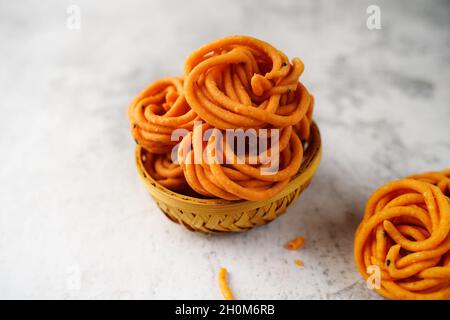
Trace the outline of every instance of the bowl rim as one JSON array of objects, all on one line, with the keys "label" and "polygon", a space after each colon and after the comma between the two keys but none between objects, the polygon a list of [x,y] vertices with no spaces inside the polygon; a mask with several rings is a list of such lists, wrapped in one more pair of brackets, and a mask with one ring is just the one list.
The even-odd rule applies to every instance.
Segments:
[{"label": "bowl rim", "polygon": [[301,166],[299,171],[283,190],[273,197],[265,200],[255,201],[243,200],[233,201],[216,198],[197,198],[172,191],[162,186],[147,173],[143,164],[141,154],[143,148],[138,144],[136,145],[135,156],[136,166],[140,177],[152,195],[167,202],[176,202],[179,209],[197,207],[206,207],[213,213],[215,207],[220,207],[219,211],[223,211],[223,208],[231,209],[236,208],[250,210],[275,201],[287,195],[297,188],[310,180],[314,174],[321,160],[322,150],[321,136],[317,124],[313,121],[311,125],[311,133],[304,154]]}]

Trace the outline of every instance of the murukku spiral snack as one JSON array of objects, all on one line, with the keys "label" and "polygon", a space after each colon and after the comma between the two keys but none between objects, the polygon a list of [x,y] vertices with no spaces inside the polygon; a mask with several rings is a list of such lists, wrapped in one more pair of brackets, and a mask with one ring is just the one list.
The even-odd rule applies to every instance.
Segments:
[{"label": "murukku spiral snack", "polygon": [[448,197],[450,197],[450,169],[447,169],[442,171],[436,172],[429,172],[413,175],[408,178],[419,180],[430,183],[439,187],[444,194]]},{"label": "murukku spiral snack", "polygon": [[209,43],[194,51],[188,58],[185,64],[185,75],[186,79],[184,85],[186,99],[191,107],[205,122],[219,129],[244,128],[259,128],[272,127],[281,128],[294,125],[298,125],[308,132],[307,125],[302,121],[312,108],[313,100],[307,89],[298,80],[304,69],[304,65],[300,59],[294,58],[291,63],[283,53],[267,43],[251,37],[239,36],[230,36]]},{"label": "murukku spiral snack", "polygon": [[293,125],[293,127],[299,137],[302,141],[308,141],[310,136],[311,127],[313,119],[314,99],[313,95],[311,97],[312,101],[305,116],[300,120],[297,124]]},{"label": "murukku spiral snack", "polygon": [[187,185],[186,180],[184,176],[182,168],[177,164],[173,163],[171,159],[171,152],[164,154],[154,154],[142,149],[142,162],[144,166],[146,172],[157,182],[163,186],[171,190],[176,191],[180,191],[186,189]]},{"label": "murukku spiral snack", "polygon": [[[264,163],[258,162],[262,154],[251,154],[239,155],[231,146],[225,135],[217,128],[211,128],[207,123],[194,127],[193,132],[185,137],[180,144],[178,159],[184,172],[187,182],[197,192],[208,197],[217,197],[229,200],[235,200],[244,199],[254,201],[269,199],[281,191],[298,171],[303,157],[303,146],[296,132],[289,126],[282,129],[279,138],[275,144],[265,151],[272,162],[268,161]],[[203,132],[209,129],[213,130],[207,141],[203,141]],[[277,167],[276,172],[268,174],[263,171],[273,165]],[[220,143],[216,140],[221,139]]]},{"label": "murukku spiral snack", "polygon": [[442,174],[430,174],[418,175],[413,179],[403,179],[389,183],[376,191],[370,198],[366,206],[364,217],[355,234],[354,255],[357,267],[363,278],[368,280],[370,267],[379,267],[381,278],[380,287],[374,289],[385,297],[395,299],[448,299],[450,295],[450,211],[449,198],[443,194],[448,185]]},{"label": "murukku spiral snack", "polygon": [[165,153],[171,150],[179,141],[172,141],[171,136],[174,129],[183,128],[191,130],[196,116],[195,112],[190,108],[185,99],[183,91],[183,81],[181,77],[168,77],[157,81],[153,83],[139,94],[132,102],[129,108],[128,114],[132,128],[132,134],[136,141],[138,143],[148,151],[155,153]]},{"label": "murukku spiral snack", "polygon": [[[295,58],[290,62],[286,55],[266,42],[247,36],[231,36],[208,43],[194,51],[186,60],[184,77],[164,78],[153,83],[135,98],[129,108],[129,117],[132,127],[132,134],[138,144],[146,150],[149,160],[151,176],[169,189],[178,190],[186,183],[195,191],[204,196],[229,200],[266,200],[280,192],[298,172],[303,158],[303,143],[309,139],[314,100],[305,87],[298,81],[305,67],[300,59]],[[216,138],[222,140],[224,136],[219,134],[232,129],[252,129],[258,139],[268,134],[267,138],[271,141],[279,140],[274,146],[257,154],[239,154],[225,139],[221,150],[215,148]],[[178,167],[167,158],[168,152],[174,148],[178,142],[171,138],[174,129],[186,129],[189,133],[180,145],[193,147],[181,157],[186,159],[203,158],[204,150],[210,150],[216,155],[204,163],[179,160],[182,167]],[[199,132],[194,129],[194,122],[201,119],[205,122],[199,129],[210,129],[215,132],[205,142]],[[228,159],[243,161],[222,163],[208,161],[222,154]],[[271,175],[262,172],[274,163],[279,170]],[[270,164],[260,159],[266,159],[271,158]],[[185,181],[181,179],[180,172],[184,175]]]}]

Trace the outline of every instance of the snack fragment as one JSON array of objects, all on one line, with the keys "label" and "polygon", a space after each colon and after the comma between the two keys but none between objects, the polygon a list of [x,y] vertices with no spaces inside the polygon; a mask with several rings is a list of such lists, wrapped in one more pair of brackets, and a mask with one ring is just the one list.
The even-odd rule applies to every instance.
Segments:
[{"label": "snack fragment", "polygon": [[299,259],[295,259],[294,261],[297,266],[298,264],[298,266],[303,268],[304,266],[304,264],[302,260],[298,258]]},{"label": "snack fragment", "polygon": [[303,245],[305,241],[304,237],[301,236],[294,239],[288,243],[287,242],[286,248],[290,250],[296,250],[300,249]]},{"label": "snack fragment", "polygon": [[227,279],[227,269],[222,267],[222,268],[219,269],[218,278],[219,283],[219,287],[223,296],[225,300],[233,300],[235,299],[229,287]]}]

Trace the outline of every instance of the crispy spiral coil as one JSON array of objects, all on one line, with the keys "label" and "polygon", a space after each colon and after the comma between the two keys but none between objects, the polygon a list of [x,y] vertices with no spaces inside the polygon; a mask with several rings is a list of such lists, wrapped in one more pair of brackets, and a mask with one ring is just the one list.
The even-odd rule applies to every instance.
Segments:
[{"label": "crispy spiral coil", "polygon": [[176,191],[184,190],[187,186],[186,180],[185,180],[182,168],[177,164],[173,163],[171,159],[171,152],[164,154],[154,154],[142,149],[142,162],[144,166],[146,172],[156,181],[163,186],[171,190]]},{"label": "crispy spiral coil", "polygon": [[153,83],[139,94],[132,102],[129,108],[128,114],[132,127],[132,134],[138,144],[150,152],[155,153],[163,154],[169,151],[178,141],[171,141],[171,135],[174,129],[181,128],[191,129],[196,115],[186,102],[183,92],[183,82],[182,78],[168,77],[159,80]]},{"label": "crispy spiral coil", "polygon": [[450,294],[450,214],[449,199],[442,193],[441,189],[424,181],[412,179],[404,179],[389,183],[376,191],[370,198],[366,206],[364,217],[355,235],[354,250],[355,260],[360,273],[366,280],[369,276],[367,268],[372,265],[378,266],[381,271],[381,287],[376,290],[385,297],[396,299],[448,299]]},{"label": "crispy spiral coil", "polygon": [[430,183],[439,187],[444,194],[448,197],[450,197],[450,169],[447,169],[442,171],[436,172],[428,172],[420,174],[413,175],[408,178],[419,180]]},{"label": "crispy spiral coil", "polygon": [[[219,135],[223,138],[222,148],[218,149],[216,142],[219,130],[206,124],[194,127],[193,132],[184,137],[180,145],[178,158],[188,184],[197,192],[208,197],[217,197],[229,200],[236,200],[243,199],[255,201],[268,199],[281,191],[298,171],[303,157],[303,146],[295,130],[290,126],[283,128],[276,146],[280,155],[278,160],[279,170],[272,174],[264,174],[261,169],[268,164],[261,164],[255,157],[253,163],[250,158],[256,156],[247,154],[241,162],[237,161],[238,157],[235,150],[231,148],[224,135]],[[205,143],[201,133],[210,128],[213,132]],[[228,165],[215,160],[218,156],[220,151],[224,159],[231,159]],[[270,157],[274,151],[268,148],[267,153]],[[195,161],[196,157],[201,159],[200,163]]]},{"label": "crispy spiral coil", "polygon": [[293,125],[293,127],[299,137],[302,141],[308,141],[310,136],[312,122],[313,120],[314,98],[315,97],[311,96],[312,101],[309,108],[307,113],[306,114],[297,124]]},{"label": "crispy spiral coil", "polygon": [[[305,124],[302,120],[308,113],[312,112],[313,99],[309,92],[298,80],[304,69],[301,59],[293,58],[292,65],[284,54],[267,43],[254,38],[242,36],[230,36],[207,44],[194,51],[188,58],[185,64],[185,73],[186,79],[184,85],[186,99],[191,107],[205,122],[219,129],[242,128],[259,128],[272,127],[281,128],[294,125],[303,126],[303,130],[309,130],[309,123]],[[308,131],[303,135],[309,135]]]}]

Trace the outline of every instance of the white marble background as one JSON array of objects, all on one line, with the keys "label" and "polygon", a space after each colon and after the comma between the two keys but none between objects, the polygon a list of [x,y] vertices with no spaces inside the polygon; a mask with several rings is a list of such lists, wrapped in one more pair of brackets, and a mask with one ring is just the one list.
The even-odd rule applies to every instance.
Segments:
[{"label": "white marble background", "polygon": [[[448,1],[242,1],[173,1],[13,1],[1,0],[0,8],[0,298],[118,298],[221,299],[216,279],[219,266],[229,268],[231,287],[238,299],[377,299],[377,295],[367,289],[355,269],[352,256],[353,233],[362,214],[365,201],[374,189],[387,181],[417,172],[450,167],[450,5]],[[133,160],[134,143],[129,134],[126,112],[128,103],[136,93],[157,78],[181,73],[184,59],[193,49],[208,41],[230,34],[248,34],[266,40],[293,57],[300,56],[307,66],[302,79],[316,98],[315,116],[323,134],[324,148],[323,161],[311,186],[285,215],[269,225],[239,235],[211,237],[191,233],[166,219],[159,211],[138,179]],[[366,9],[369,4],[380,5],[382,29],[370,31],[366,27]],[[81,30],[76,31],[66,28],[67,8],[70,3],[81,7]],[[303,234],[308,242],[299,253],[282,249],[284,242]],[[307,266],[302,269],[293,264],[298,256]]]}]

